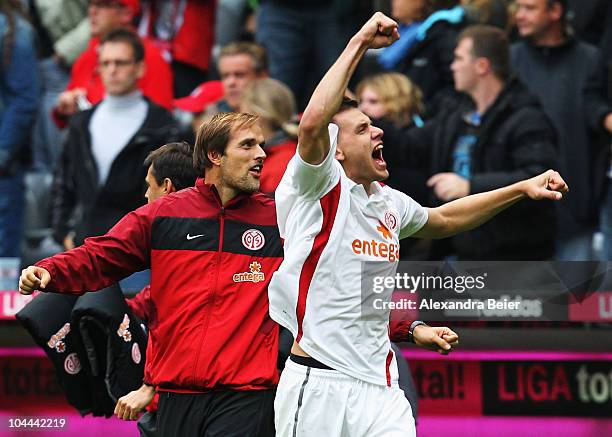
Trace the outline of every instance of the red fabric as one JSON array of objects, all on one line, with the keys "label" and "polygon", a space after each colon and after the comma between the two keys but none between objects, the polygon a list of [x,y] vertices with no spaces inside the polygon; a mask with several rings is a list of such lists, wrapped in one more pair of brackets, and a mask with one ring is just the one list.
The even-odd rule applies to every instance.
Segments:
[{"label": "red fabric", "polygon": [[221,81],[208,81],[202,83],[191,92],[189,96],[175,99],[173,104],[175,107],[188,112],[197,113],[204,112],[210,104],[214,103],[222,99],[224,94],[223,86]]},{"label": "red fabric", "polygon": [[211,53],[214,42],[214,29],[216,9],[216,0],[187,0],[187,4],[183,18],[183,23],[172,41],[172,55],[173,59],[196,67],[202,70],[207,70],[209,66]]},{"label": "red fabric", "polygon": [[140,11],[140,0],[119,0],[120,2],[132,12],[135,17]]},{"label": "red fabric", "polygon": [[154,39],[157,45],[165,52],[169,51],[172,59],[204,70],[209,68],[211,54],[214,43],[214,33],[216,10],[216,0],[173,0],[173,6],[175,15],[180,8],[180,2],[187,1],[182,17],[173,17],[173,28],[178,22],[181,26],[175,30],[174,37],[169,41],[157,39],[153,32],[155,22],[158,18],[157,12],[158,6],[154,3],[167,2],[171,0],[155,0],[148,10],[151,14],[149,25],[144,31],[146,35]]},{"label": "red fabric", "polygon": [[[155,103],[172,111],[173,92],[172,87],[172,73],[169,65],[162,57],[159,51],[149,39],[142,39],[145,51],[145,56],[144,60],[146,68],[145,74],[138,82],[140,88],[145,96]],[[85,88],[87,92],[87,98],[92,104],[96,104],[103,99],[105,91],[100,76],[97,71],[97,65],[98,59],[97,50],[99,43],[98,39],[92,38],[87,49],[78,58],[72,68],[71,77],[66,90],[77,88]]]},{"label": "red fabric", "polygon": [[[273,272],[277,270],[282,260],[278,252],[267,249],[259,255],[244,248],[229,253],[222,250],[229,246],[241,248],[240,235],[215,234],[226,225],[235,230],[241,226],[248,230],[256,226],[273,231],[276,226],[276,211],[274,201],[261,193],[241,194],[222,208],[216,190],[199,179],[195,186],[163,197],[128,214],[105,235],[86,239],[85,244],[75,249],[43,260],[37,264],[50,272],[52,279],[45,291],[79,294],[103,288],[136,271],[151,267],[151,306],[156,313],[156,322],[149,325],[149,337],[144,382],[161,390],[188,389],[203,391],[218,388],[249,390],[271,388],[277,384],[278,326],[270,319],[267,289]],[[203,228],[201,244],[210,244],[213,249],[178,250],[189,242],[184,226],[196,221]],[[266,278],[258,282],[237,282],[235,274],[253,271],[254,260]],[[280,246],[280,241],[271,241],[269,236],[263,248]],[[171,227],[154,232],[170,220]]]},{"label": "red fabric", "polygon": [[387,386],[391,387],[391,381],[390,366],[392,361],[393,355],[393,351],[394,350],[390,349],[387,356],[386,361],[386,372]]},{"label": "red fabric", "polygon": [[409,329],[414,320],[390,320],[389,327],[390,334],[389,334],[391,341],[396,342],[406,342],[408,339]]},{"label": "red fabric", "polygon": [[341,183],[339,180],[335,187],[328,193],[319,200],[323,211],[323,219],[321,231],[315,237],[311,251],[304,263],[300,275],[297,307],[296,310],[298,326],[298,331],[295,341],[299,343],[303,334],[303,327],[302,325],[305,313],[307,297],[314,273],[320,257],[328,242],[334,222],[340,198],[341,188]]},{"label": "red fabric", "polygon": [[266,193],[270,193],[274,192],[279,184],[286,169],[287,165],[296,152],[297,144],[296,140],[287,140],[287,141],[265,149],[266,156],[260,182],[260,191]]},{"label": "red fabric", "polygon": [[125,300],[132,313],[148,324],[151,323],[155,323],[151,319],[152,313],[151,309],[150,294],[150,285],[147,285],[137,294],[131,299]]}]

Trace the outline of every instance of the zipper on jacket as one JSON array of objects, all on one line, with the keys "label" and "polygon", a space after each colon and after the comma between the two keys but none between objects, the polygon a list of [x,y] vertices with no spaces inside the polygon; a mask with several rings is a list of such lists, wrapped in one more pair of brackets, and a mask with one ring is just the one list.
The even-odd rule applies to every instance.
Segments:
[{"label": "zipper on jacket", "polygon": [[211,292],[211,295],[209,303],[209,309],[204,311],[206,319],[203,326],[199,349],[197,353],[197,357],[194,365],[193,376],[194,386],[197,386],[197,372],[199,360],[201,355],[210,320],[214,307],[219,281],[219,276],[223,250],[224,221],[225,219],[225,208],[221,204],[219,216],[220,227],[219,234],[219,244],[217,254],[216,277],[214,286]]}]

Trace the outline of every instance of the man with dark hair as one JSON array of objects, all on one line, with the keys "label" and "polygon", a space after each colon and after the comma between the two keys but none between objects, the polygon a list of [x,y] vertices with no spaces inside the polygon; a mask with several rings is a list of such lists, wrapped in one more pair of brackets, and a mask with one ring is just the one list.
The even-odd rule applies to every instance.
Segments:
[{"label": "man with dark hair", "polygon": [[[438,205],[473,194],[496,189],[538,174],[556,165],[554,130],[535,97],[519,82],[510,78],[508,40],[503,31],[492,26],[476,25],[465,29],[459,36],[452,69],[457,96],[447,100],[438,115],[422,128],[399,130],[389,120],[380,120],[375,123],[386,131],[387,156],[394,161],[429,169],[430,178],[427,183],[431,190],[430,205]],[[554,254],[555,219],[553,205],[549,202],[526,201],[502,213],[483,226],[446,240],[434,242],[432,258],[441,258],[452,253],[465,260],[502,260],[551,259]]]},{"label": "man with dark hair", "polygon": [[567,10],[566,1],[554,0],[516,0],[516,24],[522,40],[512,46],[512,64],[519,77],[540,100],[546,113],[551,119],[557,132],[559,145],[558,155],[560,168],[572,187],[566,202],[558,204],[559,236],[557,243],[557,260],[593,260],[592,245],[593,235],[597,226],[598,214],[609,164],[609,141],[612,130],[612,108],[606,101],[604,65],[600,50],[573,37],[567,30],[565,19]]},{"label": "man with dark hair", "polygon": [[167,144],[151,152],[144,161],[144,166],[148,169],[146,178],[147,188],[145,195],[149,203],[164,195],[193,186],[197,177],[197,174],[193,165],[193,154],[191,146],[184,142],[176,142]]},{"label": "man with dark hair", "polygon": [[[354,70],[367,49],[388,46],[398,39],[397,24],[378,11],[351,39],[343,52],[318,85],[301,119],[298,149],[276,191],[278,225],[284,244],[285,258],[270,284],[270,316],[294,335],[295,341],[280,380],[275,401],[276,436],[398,436],[415,435],[416,431],[409,404],[397,383],[398,371],[390,340],[412,340],[424,347],[447,354],[459,337],[447,327],[431,327],[418,320],[408,324],[403,332],[390,329],[389,303],[395,284],[376,291],[367,285],[381,278],[394,278],[397,267],[399,240],[406,237],[443,238],[476,228],[522,199],[560,199],[567,188],[561,177],[552,170],[505,187],[455,200],[436,208],[424,208],[406,195],[379,183],[389,176],[383,155],[383,131],[372,125],[370,119],[357,108],[342,109],[343,97]],[[471,91],[478,78],[492,75],[487,59],[473,57],[469,37],[457,52],[459,63],[453,70],[463,70],[461,82]],[[476,103],[479,111],[491,96],[483,91]],[[369,260],[377,273],[366,271]],[[516,176],[522,177],[526,172],[518,170]]]},{"label": "man with dark hair", "polygon": [[124,29],[117,29],[104,35],[100,41],[100,46],[106,43],[117,43],[121,42],[131,46],[132,48],[134,62],[139,63],[144,61],[145,53],[144,46],[140,37],[130,30]]},{"label": "man with dark hair", "polygon": [[[107,34],[99,47],[99,70],[106,92],[106,97],[92,109],[78,113],[71,120],[60,161],[54,177],[52,192],[52,223],[55,239],[68,250],[82,242],[85,237],[103,234],[126,213],[142,205],[142,181],[146,172],[141,165],[145,157],[158,145],[176,139],[179,131],[176,123],[169,112],[144,98],[137,83],[144,73],[143,47],[138,37],[129,31],[120,29]],[[78,207],[82,208],[79,216],[74,221],[74,226],[70,228],[70,220]]]},{"label": "man with dark hair", "polygon": [[158,426],[160,436],[273,436],[273,399],[277,382],[278,326],[269,318],[267,288],[272,274],[280,264],[283,252],[277,227],[273,199],[258,192],[263,160],[263,134],[254,115],[224,112],[216,116],[198,132],[194,155],[199,171],[196,186],[165,196],[128,214],[104,236],[88,239],[83,246],[44,260],[22,271],[20,291],[26,295],[37,289],[78,295],[103,288],[134,272],[150,267],[152,275],[150,297],[155,316],[150,323],[144,384],[156,388],[159,393]]}]

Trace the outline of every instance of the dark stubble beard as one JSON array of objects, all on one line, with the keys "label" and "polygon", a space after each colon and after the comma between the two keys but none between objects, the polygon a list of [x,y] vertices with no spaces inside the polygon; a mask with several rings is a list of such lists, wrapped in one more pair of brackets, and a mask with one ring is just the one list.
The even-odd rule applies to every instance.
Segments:
[{"label": "dark stubble beard", "polygon": [[243,192],[249,194],[258,191],[260,185],[259,181],[252,178],[247,173],[243,176],[239,177],[225,173],[221,173],[221,181],[224,186],[239,192]]}]

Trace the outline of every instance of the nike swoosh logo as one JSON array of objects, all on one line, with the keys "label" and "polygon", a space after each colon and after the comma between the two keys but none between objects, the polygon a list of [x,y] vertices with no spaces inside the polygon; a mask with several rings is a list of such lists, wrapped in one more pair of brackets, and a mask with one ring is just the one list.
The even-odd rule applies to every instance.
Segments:
[{"label": "nike swoosh logo", "polygon": [[190,234],[187,234],[186,238],[188,239],[186,240],[191,240],[201,237],[205,236],[203,235],[205,234],[200,234],[191,236]]}]

